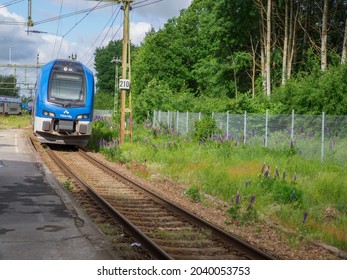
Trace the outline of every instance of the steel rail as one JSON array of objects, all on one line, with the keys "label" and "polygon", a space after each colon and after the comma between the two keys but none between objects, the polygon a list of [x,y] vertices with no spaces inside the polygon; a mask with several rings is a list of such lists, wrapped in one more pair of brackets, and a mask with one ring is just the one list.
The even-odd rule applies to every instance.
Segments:
[{"label": "steel rail", "polygon": [[154,258],[161,260],[170,260],[173,258],[169,255],[156,244],[141,231],[130,221],[118,211],[111,206],[105,199],[100,196],[85,182],[76,174],[57,156],[55,152],[50,149],[46,144],[45,146],[46,150],[49,155],[56,164],[65,171],[68,176],[73,178],[76,182],[86,188],[91,196],[104,206],[109,213],[115,218],[120,221],[125,228],[148,250],[150,255]]},{"label": "steel rail", "polygon": [[184,217],[194,224],[198,226],[207,228],[212,231],[212,234],[222,240],[227,244],[231,244],[241,251],[247,254],[250,259],[259,260],[265,260],[263,259],[272,260],[276,258],[264,252],[253,246],[233,235],[217,227],[211,223],[201,218],[179,206],[174,204],[166,199],[161,197],[152,191],[144,187],[138,183],[131,179],[123,175],[116,170],[107,165],[106,165],[99,160],[89,155],[83,150],[79,149],[79,152],[83,157],[97,165],[104,170],[109,172],[109,174],[115,176],[119,179],[125,183],[130,184],[134,186],[144,192],[148,195],[153,199],[165,205],[169,209],[175,212],[178,212]]}]

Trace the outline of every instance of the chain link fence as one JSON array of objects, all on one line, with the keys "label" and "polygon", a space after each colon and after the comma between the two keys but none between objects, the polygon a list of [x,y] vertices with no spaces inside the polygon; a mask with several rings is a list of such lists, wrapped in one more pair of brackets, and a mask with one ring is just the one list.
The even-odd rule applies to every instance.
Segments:
[{"label": "chain link fence", "polygon": [[240,143],[276,149],[280,149],[292,147],[297,151],[297,153],[307,159],[330,161],[346,165],[347,153],[347,116],[328,116],[323,113],[320,115],[301,115],[297,114],[293,111],[291,115],[272,115],[267,112],[264,114],[240,114],[220,113],[213,113],[210,115],[199,113],[183,112],[168,112],[154,111],[152,122],[154,126],[163,126],[184,135],[191,133],[195,130],[194,122],[201,119],[206,116],[213,118],[221,132],[220,135],[214,135],[217,141],[231,140]]}]

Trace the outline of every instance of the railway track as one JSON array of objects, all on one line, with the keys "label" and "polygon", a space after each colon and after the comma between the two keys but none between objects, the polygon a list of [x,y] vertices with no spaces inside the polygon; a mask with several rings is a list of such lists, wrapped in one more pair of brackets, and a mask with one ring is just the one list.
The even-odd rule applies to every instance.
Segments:
[{"label": "railway track", "polygon": [[130,179],[81,150],[67,151],[53,151],[46,145],[45,150],[53,160],[66,175],[83,188],[117,220],[121,222],[126,229],[148,252],[152,259],[273,259],[273,257],[230,234],[163,198]]}]

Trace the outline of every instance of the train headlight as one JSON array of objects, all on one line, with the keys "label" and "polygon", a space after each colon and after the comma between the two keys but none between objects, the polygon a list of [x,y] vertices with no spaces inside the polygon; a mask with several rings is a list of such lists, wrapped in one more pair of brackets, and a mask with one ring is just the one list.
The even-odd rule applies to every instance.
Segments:
[{"label": "train headlight", "polygon": [[79,114],[81,115],[77,115],[77,119],[88,119],[89,118],[89,114]]},{"label": "train headlight", "polygon": [[44,116],[48,116],[54,118],[55,116],[56,115],[52,112],[48,112],[50,111],[43,110],[42,113]]}]

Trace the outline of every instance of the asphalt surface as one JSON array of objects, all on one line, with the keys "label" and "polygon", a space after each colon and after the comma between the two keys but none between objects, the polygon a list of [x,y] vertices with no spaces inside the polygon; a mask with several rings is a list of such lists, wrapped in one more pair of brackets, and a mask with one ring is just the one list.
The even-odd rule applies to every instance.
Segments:
[{"label": "asphalt surface", "polygon": [[121,255],[109,250],[110,247],[103,234],[98,230],[85,213],[77,204],[72,197],[55,179],[49,171],[36,155],[32,146],[23,130],[0,130],[0,259],[7,260],[98,260],[121,259]]}]

